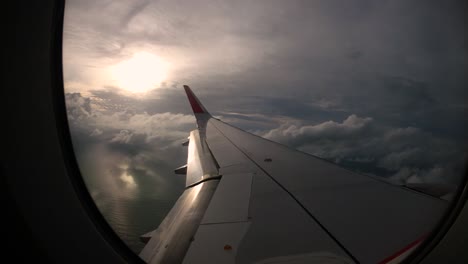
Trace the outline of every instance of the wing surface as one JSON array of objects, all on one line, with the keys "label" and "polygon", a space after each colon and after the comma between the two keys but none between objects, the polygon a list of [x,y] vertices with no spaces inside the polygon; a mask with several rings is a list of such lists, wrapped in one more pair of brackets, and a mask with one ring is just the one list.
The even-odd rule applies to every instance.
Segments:
[{"label": "wing surface", "polygon": [[[212,117],[189,88],[184,86],[197,120],[198,129],[191,132],[187,170],[187,189],[181,199],[194,188],[203,188],[203,184],[211,183],[209,190],[197,212],[197,218],[185,240],[190,240],[179,253],[185,251],[179,260],[185,263],[388,263],[397,262],[414,250],[439,219],[446,207],[446,201],[399,186],[393,185],[380,179],[351,172],[332,163],[238,129]],[[156,242],[172,240],[170,236],[160,236],[161,230],[167,230],[168,222],[177,222],[175,215],[182,215],[179,201],[154,234],[141,254],[144,259],[151,263],[150,253],[154,255]],[[182,229],[180,224],[172,224],[174,230]]]}]

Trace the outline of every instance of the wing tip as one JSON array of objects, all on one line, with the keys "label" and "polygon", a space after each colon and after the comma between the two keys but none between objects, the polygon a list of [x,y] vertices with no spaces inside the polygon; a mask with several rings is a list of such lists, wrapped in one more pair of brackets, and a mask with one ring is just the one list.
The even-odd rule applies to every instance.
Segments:
[{"label": "wing tip", "polygon": [[208,113],[204,107],[195,95],[191,89],[188,85],[183,85],[184,89],[186,93],[191,106],[194,113],[197,114]]}]

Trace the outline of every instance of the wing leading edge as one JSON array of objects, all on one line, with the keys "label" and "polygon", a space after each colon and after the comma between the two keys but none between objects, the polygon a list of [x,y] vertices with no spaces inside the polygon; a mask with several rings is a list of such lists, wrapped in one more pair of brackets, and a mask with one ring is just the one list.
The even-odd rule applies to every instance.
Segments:
[{"label": "wing leading edge", "polygon": [[146,236],[152,236],[140,255],[148,263],[172,262],[197,263],[287,263],[291,262],[344,263],[391,263],[399,261],[417,247],[445,210],[445,201],[404,188],[370,177],[354,173],[318,158],[251,134],[213,118],[188,86],[183,86],[197,120],[198,128],[190,133],[186,190],[158,229]]}]

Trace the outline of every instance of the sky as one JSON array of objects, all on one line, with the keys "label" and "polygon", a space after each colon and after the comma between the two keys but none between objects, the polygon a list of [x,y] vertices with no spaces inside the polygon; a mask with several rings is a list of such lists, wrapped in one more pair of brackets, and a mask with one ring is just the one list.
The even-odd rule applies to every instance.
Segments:
[{"label": "sky", "polygon": [[148,226],[164,216],[183,190],[184,179],[173,174],[173,169],[185,163],[188,151],[180,145],[197,125],[181,85],[188,84],[212,114],[237,127],[331,161],[357,172],[384,177],[397,184],[426,182],[456,185],[461,176],[467,156],[468,104],[468,40],[465,32],[467,3],[463,1],[222,1],[111,1],[70,0],[66,2],[63,41],[63,68],[68,116],[75,149],[82,174],[97,204],[102,210],[123,215],[128,213],[113,201],[164,201],[162,212],[147,222]]}]

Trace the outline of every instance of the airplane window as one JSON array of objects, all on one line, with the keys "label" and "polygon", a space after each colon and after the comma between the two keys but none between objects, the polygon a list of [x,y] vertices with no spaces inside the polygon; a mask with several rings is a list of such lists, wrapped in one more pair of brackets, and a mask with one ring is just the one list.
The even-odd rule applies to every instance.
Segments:
[{"label": "airplane window", "polygon": [[[150,245],[194,261],[205,262],[198,250],[220,244],[220,259],[231,255],[239,262],[279,263],[290,261],[349,263],[392,263],[402,261],[429,237],[433,228],[440,222],[460,186],[467,158],[468,111],[465,69],[468,55],[464,35],[464,17],[458,3],[339,1],[269,1],[265,2],[235,1],[85,1],[71,0],[66,2],[63,37],[63,66],[66,106],[75,155],[88,190],[105,219],[125,243],[146,261],[151,262]],[[185,249],[171,248],[174,243],[167,230],[189,234]],[[188,207],[202,214],[187,225],[181,222]],[[226,241],[214,240],[213,235],[226,236]],[[181,226],[173,230],[164,220]],[[157,239],[166,245],[154,246]]]}]

